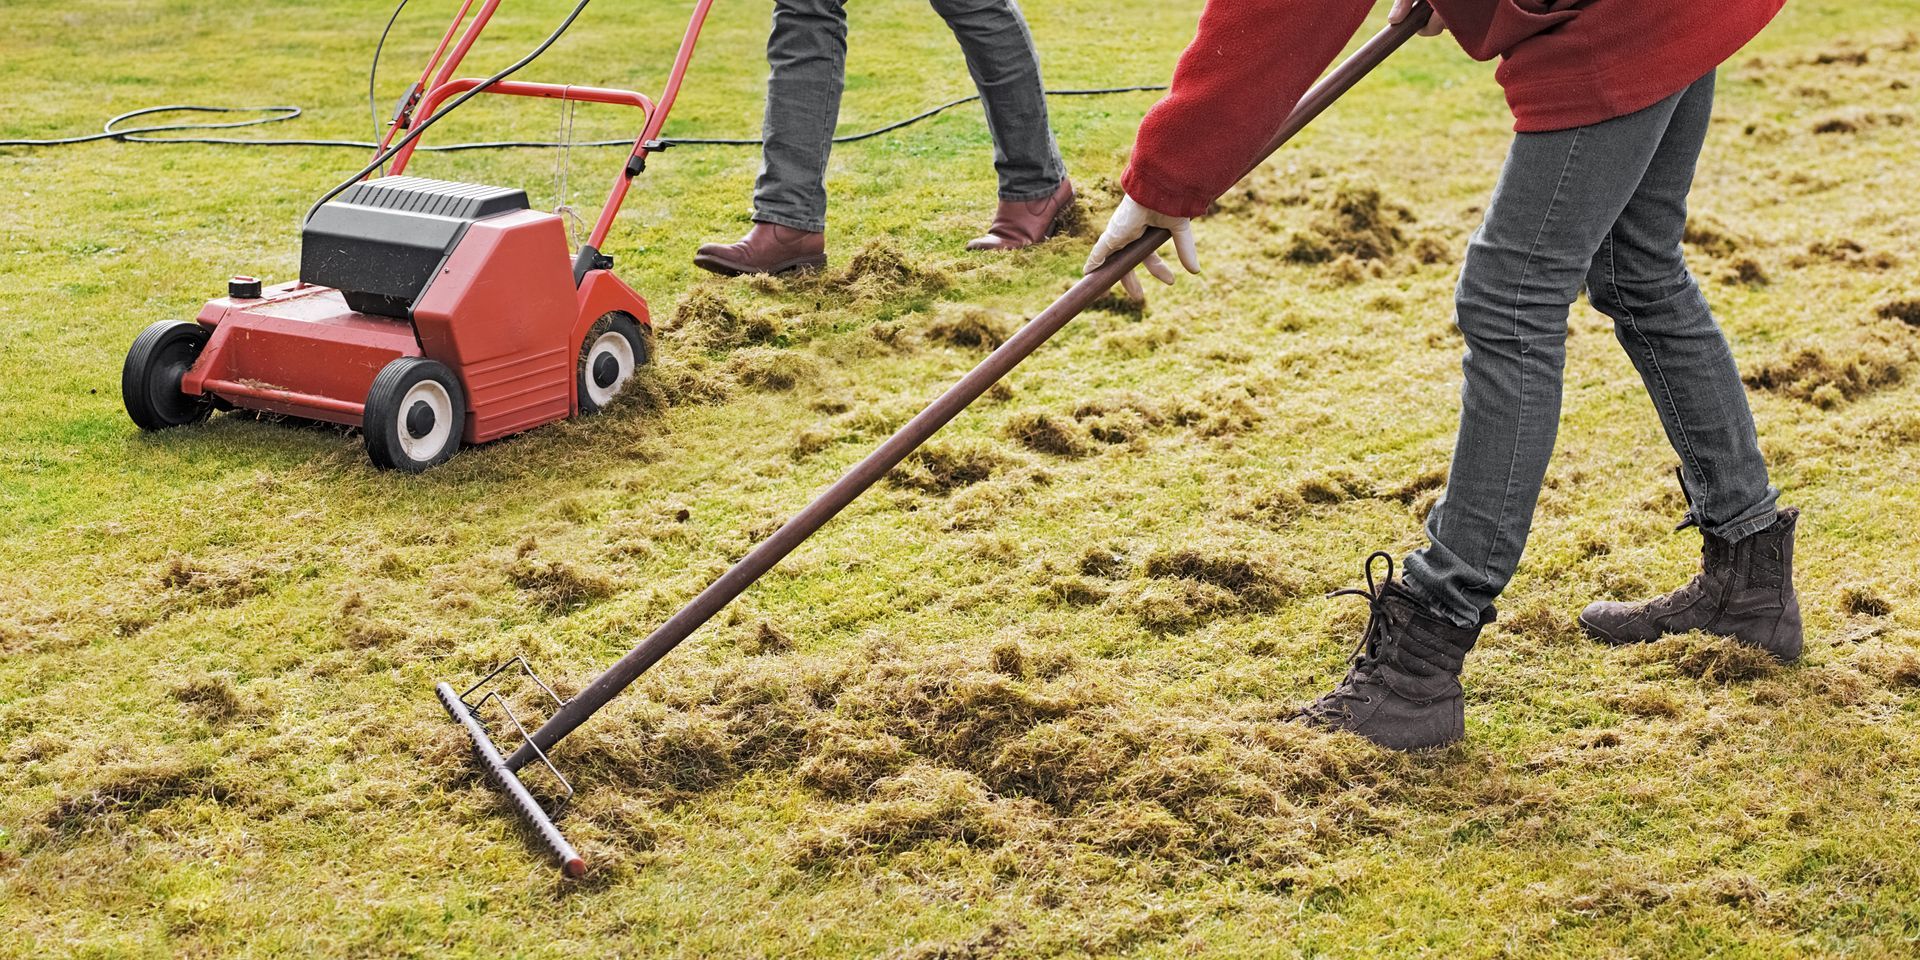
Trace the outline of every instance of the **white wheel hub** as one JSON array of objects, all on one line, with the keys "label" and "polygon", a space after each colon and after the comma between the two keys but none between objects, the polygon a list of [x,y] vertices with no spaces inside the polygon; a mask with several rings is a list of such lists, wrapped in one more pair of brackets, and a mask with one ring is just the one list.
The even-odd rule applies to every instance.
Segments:
[{"label": "white wheel hub", "polygon": [[636,369],[636,358],[632,343],[619,331],[608,331],[599,336],[589,348],[585,362],[584,386],[588,397],[595,408],[604,407],[623,390]]},{"label": "white wheel hub", "polygon": [[398,404],[395,426],[401,450],[409,458],[416,461],[430,460],[441,453],[450,442],[454,418],[452,399],[446,387],[437,381],[426,379],[411,386]]}]

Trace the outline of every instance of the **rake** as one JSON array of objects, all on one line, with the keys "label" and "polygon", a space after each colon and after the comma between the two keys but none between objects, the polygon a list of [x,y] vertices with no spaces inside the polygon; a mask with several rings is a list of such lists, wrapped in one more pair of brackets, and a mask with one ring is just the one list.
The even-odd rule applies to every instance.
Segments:
[{"label": "rake", "polygon": [[[569,876],[582,876],[586,864],[518,776],[520,769],[537,762],[556,778],[569,797],[573,790],[548,756],[554,747],[693,633],[987,391],[1171,237],[1164,228],[1151,228],[1080,280],[882,444],[573,697],[564,701],[517,656],[459,694],[445,681],[436,685],[440,702],[473,740],[474,756],[486,775],[506,793],[518,815]],[[1418,3],[1407,18],[1380,31],[1316,83],[1302,97],[1253,163],[1258,166],[1419,30],[1433,13],[1427,3]],[[469,697],[516,666],[556,705],[555,713],[542,725],[529,733],[496,690],[472,702]],[[479,715],[488,703],[494,703],[521,739],[516,749],[503,756]]]}]

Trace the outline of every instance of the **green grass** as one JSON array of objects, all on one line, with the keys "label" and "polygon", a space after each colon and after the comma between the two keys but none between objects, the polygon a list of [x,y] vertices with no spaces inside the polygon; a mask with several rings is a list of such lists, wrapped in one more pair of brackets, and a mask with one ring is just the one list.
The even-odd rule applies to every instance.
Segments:
[{"label": "green grass", "polygon": [[[1910,0],[1798,2],[1722,75],[1720,111],[1697,183],[1693,257],[1747,372],[1775,480],[1805,513],[1799,550],[1810,647],[1803,665],[1773,670],[1699,637],[1613,654],[1580,641],[1570,619],[1585,601],[1679,583],[1698,542],[1667,531],[1681,507],[1655,415],[1602,317],[1576,306],[1561,443],[1524,566],[1468,669],[1468,743],[1407,758],[1275,722],[1337,676],[1363,611],[1319,594],[1353,582],[1367,550],[1412,547],[1454,430],[1460,344],[1448,321],[1450,283],[1509,136],[1492,71],[1439,40],[1405,49],[1197,227],[1206,275],[1155,292],[1146,312],[1091,311],[946,432],[916,474],[875,489],[557,752],[581,793],[562,822],[595,865],[583,883],[557,878],[477,778],[430,688],[524,653],[564,689],[576,689],[978,358],[951,330],[1010,324],[1064,289],[1085,253],[1086,232],[1005,258],[959,251],[991,212],[990,142],[972,107],[834,155],[831,275],[808,281],[714,284],[689,267],[693,246],[744,228],[754,152],[689,148],[662,155],[638,185],[608,248],[660,321],[663,362],[636,402],[472,451],[420,478],[372,472],[353,433],[219,416],[203,427],[143,437],[121,412],[115,380],[126,345],[150,321],[188,316],[234,272],[290,277],[304,205],[362,159],[351,151],[104,145],[0,154],[0,955],[129,956],[1911,956],[1920,938],[1920,586],[1913,562],[1920,502],[1920,334],[1908,319],[1920,288],[1911,78],[1920,66]],[[384,2],[77,2],[0,10],[1,137],[57,136],[152,102],[303,103],[309,115],[262,135],[364,136],[364,64]],[[1169,74],[1198,4],[1030,3],[1052,86],[1151,83]],[[969,90],[957,50],[924,3],[857,3],[845,129],[864,129]],[[602,3],[527,77],[655,88],[683,24],[681,4]],[[719,3],[669,134],[740,136],[757,128],[766,6]],[[1412,214],[1407,249],[1379,261],[1300,265],[1281,256],[1327,195],[1369,185]],[[1150,93],[1055,102],[1054,123],[1097,224]],[[539,206],[555,203],[553,155],[534,151],[424,157],[416,173],[529,186]],[[488,104],[447,122],[444,138],[554,133],[553,104]],[[473,70],[497,67],[538,39],[567,3],[510,4]],[[384,75],[397,83],[437,35],[437,8],[404,20]],[[771,344],[730,349],[707,320],[715,303],[772,328]],[[574,202],[592,205],[618,152],[579,150],[571,161]],[[919,273],[853,282],[839,270],[874,242]],[[586,109],[575,133],[617,137],[632,118]],[[766,390],[773,364],[800,382]]]}]

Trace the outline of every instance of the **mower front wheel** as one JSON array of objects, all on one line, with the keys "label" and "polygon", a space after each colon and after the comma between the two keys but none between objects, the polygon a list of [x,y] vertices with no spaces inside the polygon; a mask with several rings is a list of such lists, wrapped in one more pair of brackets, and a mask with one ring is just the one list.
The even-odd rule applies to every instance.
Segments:
[{"label": "mower front wheel", "polygon": [[209,331],[194,322],[162,321],[150,325],[136,338],[124,362],[122,378],[123,403],[131,419],[141,430],[154,431],[195,423],[206,419],[212,411],[212,397],[190,396],[182,391],[182,381],[211,337]]},{"label": "mower front wheel", "polygon": [[579,414],[584,416],[599,412],[612,402],[625,388],[638,367],[649,361],[651,342],[633,318],[625,313],[613,312],[600,317],[582,340],[577,370],[576,387]]},{"label": "mower front wheel", "polygon": [[369,391],[363,414],[363,430],[369,458],[376,467],[418,473],[450,459],[460,448],[466,417],[464,392],[456,375],[442,363],[421,357],[403,357],[390,362],[378,373]]}]

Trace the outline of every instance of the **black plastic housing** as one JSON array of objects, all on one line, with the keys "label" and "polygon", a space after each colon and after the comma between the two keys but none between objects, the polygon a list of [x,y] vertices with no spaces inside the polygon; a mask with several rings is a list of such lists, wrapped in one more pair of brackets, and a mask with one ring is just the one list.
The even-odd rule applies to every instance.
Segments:
[{"label": "black plastic housing", "polygon": [[337,288],[355,311],[405,319],[472,221],[529,208],[526,191],[519,189],[400,176],[358,182],[316,211],[304,226],[300,277],[303,282]]}]

